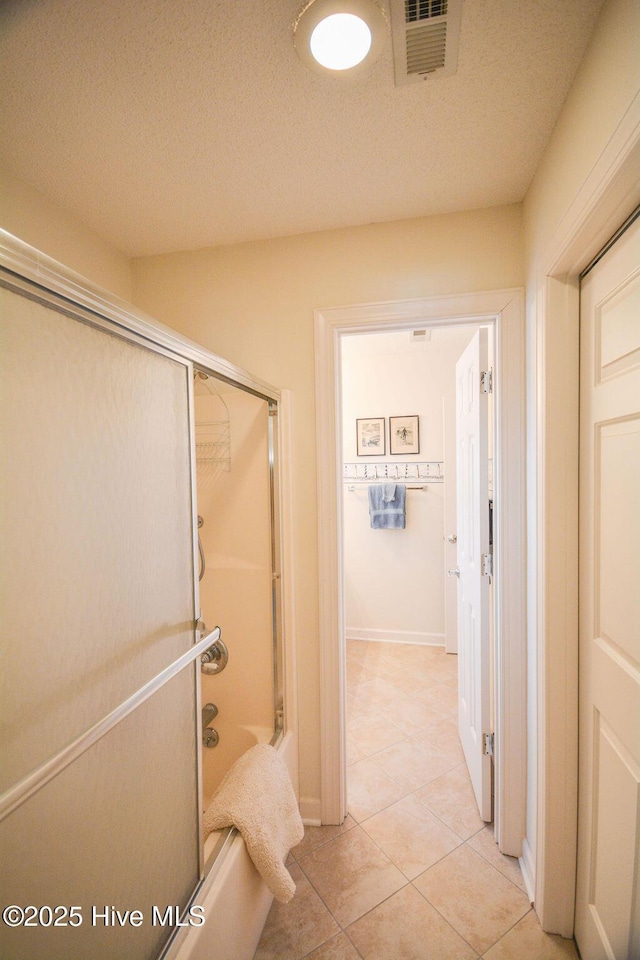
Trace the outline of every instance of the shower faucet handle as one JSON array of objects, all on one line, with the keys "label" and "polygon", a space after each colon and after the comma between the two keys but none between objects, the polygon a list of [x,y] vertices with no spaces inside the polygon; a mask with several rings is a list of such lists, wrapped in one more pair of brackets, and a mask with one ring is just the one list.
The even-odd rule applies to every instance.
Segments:
[{"label": "shower faucet handle", "polygon": [[[200,656],[201,666],[201,671],[206,674],[211,675],[220,673],[226,667],[229,656],[228,649],[221,637],[220,627],[217,627],[209,634],[216,637],[211,646],[206,649]],[[203,640],[208,632],[207,627],[200,616],[195,624],[195,631],[198,636],[198,639]]]},{"label": "shower faucet handle", "polygon": [[208,675],[215,675],[220,673],[226,666],[228,661],[229,655],[227,647],[220,637],[201,656],[201,671]]},{"label": "shower faucet handle", "polygon": [[203,746],[210,748],[217,746],[219,739],[219,735],[215,728],[208,728],[203,731],[202,738]]}]

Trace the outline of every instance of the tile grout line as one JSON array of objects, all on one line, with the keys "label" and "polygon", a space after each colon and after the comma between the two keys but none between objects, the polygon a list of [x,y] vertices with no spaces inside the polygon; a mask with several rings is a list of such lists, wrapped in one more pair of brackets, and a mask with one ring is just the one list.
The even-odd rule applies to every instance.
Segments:
[{"label": "tile grout line", "polygon": [[[387,702],[394,696],[393,689],[395,685],[395,702],[421,701],[435,691],[440,692],[442,699],[432,704],[431,719],[409,731],[393,723],[393,717],[388,721],[400,738],[371,752],[364,750],[352,739],[354,753],[363,754],[346,766],[348,771],[355,763],[373,760],[373,769],[377,769],[402,792],[401,796],[358,820],[350,812],[351,826],[313,846],[299,858],[291,852],[292,861],[300,868],[302,876],[336,928],[332,934],[295,960],[307,960],[317,951],[325,955],[322,948],[343,934],[355,957],[365,960],[347,932],[348,928],[361,921],[408,887],[412,888],[450,930],[479,958],[480,954],[453,922],[444,915],[414,883],[455,852],[465,847],[502,878],[509,881],[509,886],[522,893],[521,887],[506,873],[502,872],[482,851],[472,846],[471,841],[482,834],[487,827],[483,824],[464,838],[432,808],[426,800],[417,796],[420,791],[465,767],[464,760],[454,763],[431,780],[409,788],[395,776],[384,768],[378,756],[385,751],[409,742],[414,738],[429,737],[438,742],[438,725],[445,742],[450,744],[449,726],[456,723],[455,707],[447,704],[452,696],[447,691],[455,690],[452,675],[442,676],[444,650],[437,653],[431,651],[428,662],[418,655],[413,662],[394,663],[392,651],[384,651],[389,663],[365,664],[366,652],[360,650],[357,657],[351,657],[347,643],[347,661],[353,664],[351,672],[358,675],[347,680],[348,720],[352,735],[379,720],[380,699],[375,700],[375,690],[377,682],[395,678],[396,683],[390,682],[383,690]],[[344,925],[337,919],[305,869],[304,861],[313,854],[346,836],[358,826],[367,841],[402,878],[401,886],[357,917]],[[365,824],[409,798],[414,798],[439,827],[445,828],[457,842],[454,847],[441,855],[411,880],[401,867],[367,830]],[[428,673],[433,665],[440,674],[433,683],[427,683],[419,689],[403,694],[402,687],[403,673],[409,680],[413,670],[422,669]],[[531,911],[530,905],[523,915],[519,918],[492,943],[483,950],[483,956],[501,942]],[[363,789],[367,792],[366,777],[363,773]],[[454,811],[456,800],[455,789],[452,784]],[[441,789],[444,800],[446,787],[443,782]],[[442,746],[445,753],[454,748]],[[326,881],[332,884],[330,871]],[[393,705],[389,703],[385,709],[391,710]],[[363,662],[357,658],[364,654]],[[332,863],[329,855],[326,863]],[[426,742],[427,753],[431,752]],[[406,717],[415,715],[409,712]]]},{"label": "tile grout line", "polygon": [[[360,916],[351,921],[344,926],[333,913],[327,904],[319,891],[311,879],[306,873],[300,863],[298,861],[298,865],[302,870],[306,879],[332,918],[338,926],[340,933],[344,933],[347,937],[350,943],[352,942],[347,933],[346,932],[347,927],[357,922],[370,913],[378,907],[383,903],[387,901],[397,893],[404,889],[408,886],[411,885],[411,881],[407,879],[405,875],[403,874],[404,878],[405,877],[406,883],[402,885],[399,889],[390,894],[382,900],[377,904],[367,910]],[[339,934],[334,934],[326,940],[321,944],[316,947],[308,953],[312,953],[321,946]],[[310,954],[306,954],[299,960],[305,960],[305,957]],[[383,854],[384,856],[392,862],[387,854]],[[352,944],[356,950],[359,954],[360,957],[361,955],[354,944]],[[335,837],[334,840],[339,838]],[[357,823],[356,826],[360,826]],[[320,845],[324,846],[325,844]],[[330,843],[331,841],[327,841]],[[400,869],[396,867],[396,869]]]},{"label": "tile grout line", "polygon": [[[480,834],[485,829],[484,825],[480,827],[468,837],[464,838],[460,838],[459,834],[448,824],[419,797],[415,797],[425,808],[428,812],[460,839],[460,843],[453,849],[456,850],[463,846],[467,846],[469,850],[478,855],[484,863],[490,867],[500,876],[509,881],[510,885],[520,892],[522,892],[520,887],[509,877],[504,874],[479,851],[470,845],[469,841]],[[369,836],[366,830],[362,825],[369,820],[393,806],[401,800],[416,794],[430,783],[434,783],[441,778],[463,765],[459,763],[452,766],[449,770],[443,771],[443,773],[429,781],[404,794],[403,797],[388,804],[379,811],[357,822]],[[414,881],[416,880],[430,869],[437,863],[441,862],[453,851],[449,851],[428,868],[412,880],[408,882],[438,914],[469,946],[479,957],[479,954],[463,935],[450,923],[421,891],[415,886]],[[447,712],[442,714],[442,717],[432,721],[420,728],[413,734],[408,734],[402,739],[391,745],[392,747],[398,743],[402,743],[423,732],[428,732],[428,728],[434,724],[438,723],[441,719],[455,722],[454,710],[447,710]],[[370,837],[383,855],[385,855],[404,876],[406,876],[399,866],[379,846],[376,842],[373,837]],[[492,944],[486,949],[491,949],[523,918],[520,918]],[[403,785],[400,782],[384,769],[381,764],[377,763],[382,772],[396,783],[403,789]],[[382,752],[386,747],[372,754],[367,755],[362,759],[375,759],[376,755]],[[360,723],[366,723],[366,719],[363,718]],[[420,692],[416,692],[414,696],[419,696]],[[349,689],[349,682],[346,687]],[[425,690],[430,689],[425,686]],[[483,953],[488,952],[483,949]]]}]

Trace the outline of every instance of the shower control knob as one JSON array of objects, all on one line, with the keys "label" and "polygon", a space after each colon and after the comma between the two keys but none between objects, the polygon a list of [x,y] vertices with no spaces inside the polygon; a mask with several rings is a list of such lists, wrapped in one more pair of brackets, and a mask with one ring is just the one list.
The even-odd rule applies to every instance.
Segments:
[{"label": "shower control knob", "polygon": [[220,637],[212,646],[201,655],[201,671],[206,674],[211,675],[218,674],[226,667],[229,656],[228,649]]}]

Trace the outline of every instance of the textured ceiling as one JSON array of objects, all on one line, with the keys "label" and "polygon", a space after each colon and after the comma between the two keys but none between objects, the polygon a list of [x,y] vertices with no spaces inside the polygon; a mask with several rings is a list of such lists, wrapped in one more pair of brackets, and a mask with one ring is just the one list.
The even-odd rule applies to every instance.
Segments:
[{"label": "textured ceiling", "polygon": [[292,24],[302,0],[0,0],[0,159],[14,173],[81,218],[92,229],[130,256],[135,256],[462,210],[520,201],[525,194],[586,45],[602,0],[464,0],[457,75],[396,88],[389,37],[383,54],[363,78],[321,77],[305,69],[292,44]]}]

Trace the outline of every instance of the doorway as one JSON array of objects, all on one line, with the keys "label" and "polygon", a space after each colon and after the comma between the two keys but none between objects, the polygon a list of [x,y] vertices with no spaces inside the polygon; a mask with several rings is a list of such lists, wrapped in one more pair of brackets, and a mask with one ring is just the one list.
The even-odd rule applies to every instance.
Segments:
[{"label": "doorway", "polygon": [[[416,773],[424,760],[423,777],[439,774],[441,764],[431,762],[429,756],[445,739],[455,746],[447,760],[466,761],[481,819],[492,821],[491,698],[492,553],[491,528],[493,441],[491,372],[494,365],[492,328],[471,324],[352,335],[343,339],[341,353],[341,389],[343,512],[343,588],[347,652],[347,746],[354,758],[361,740],[367,754],[395,743],[395,769],[404,748],[406,765]],[[399,743],[442,713],[447,715],[446,729],[435,724],[432,737],[423,731],[425,742]],[[373,716],[361,726],[353,715],[370,696],[374,702]],[[397,664],[412,661],[415,673],[401,677]],[[354,789],[350,777],[349,803],[352,810]],[[369,678],[368,660],[375,667]],[[380,668],[388,663],[388,677]],[[403,651],[388,645],[401,643]]]},{"label": "doorway", "polygon": [[465,296],[361,305],[316,312],[316,382],[318,409],[325,413],[318,420],[319,529],[321,602],[322,744],[322,774],[321,823],[342,823],[347,811],[345,714],[344,593],[341,588],[343,563],[343,534],[337,519],[342,515],[343,483],[337,483],[342,432],[339,415],[341,400],[339,375],[342,338],[356,333],[419,329],[475,323],[493,323],[496,331],[496,365],[503,372],[496,382],[495,482],[497,498],[496,529],[504,532],[496,538],[496,661],[495,665],[496,741],[496,836],[501,851],[519,857],[524,833],[525,791],[524,747],[526,734],[525,671],[524,442],[524,308],[522,291],[512,290]]}]

